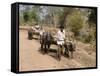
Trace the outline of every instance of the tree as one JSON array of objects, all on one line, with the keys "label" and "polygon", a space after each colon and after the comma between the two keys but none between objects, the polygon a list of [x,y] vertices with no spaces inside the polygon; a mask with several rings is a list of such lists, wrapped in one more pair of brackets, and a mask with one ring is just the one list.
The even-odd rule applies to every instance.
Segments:
[{"label": "tree", "polygon": [[36,13],[36,11],[32,10],[30,14],[30,16],[31,20],[37,23],[38,23],[39,17]]},{"label": "tree", "polygon": [[29,19],[29,13],[28,12],[24,12],[23,14],[24,22],[27,22]]},{"label": "tree", "polygon": [[[88,18],[88,22],[89,22],[89,32],[91,36],[91,39],[90,42],[92,42],[92,44],[96,44],[94,42],[96,42],[96,38],[95,38],[96,36],[97,9],[96,8],[92,8],[88,17],[90,17]],[[93,42],[93,41],[95,41]]]},{"label": "tree", "polygon": [[80,29],[83,27],[84,22],[84,18],[82,16],[80,12],[76,12],[72,14],[69,18],[69,24],[68,24],[71,30],[71,31],[75,33],[75,36],[78,36],[79,34]]},{"label": "tree", "polygon": [[66,19],[68,16],[68,15],[72,13],[73,9],[74,8],[71,8],[67,7],[69,8],[65,7],[64,6],[62,14],[59,16],[60,21],[59,19],[60,28],[61,27],[65,27],[66,25]]},{"label": "tree", "polygon": [[88,21],[89,21],[90,25],[92,24],[96,24],[97,18],[97,10],[98,9],[95,8],[91,9],[91,10]]}]

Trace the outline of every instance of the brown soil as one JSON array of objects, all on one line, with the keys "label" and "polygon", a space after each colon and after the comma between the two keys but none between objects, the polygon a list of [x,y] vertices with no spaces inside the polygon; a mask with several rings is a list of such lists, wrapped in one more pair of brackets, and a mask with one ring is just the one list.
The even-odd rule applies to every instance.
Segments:
[{"label": "brown soil", "polygon": [[[41,70],[60,69],[64,69],[79,68],[91,67],[95,67],[96,65],[96,52],[92,50],[90,46],[88,45],[90,44],[85,44],[81,42],[77,42],[76,46],[76,50],[74,54],[74,58],[72,59],[71,59],[67,57],[61,56],[61,61],[58,61],[56,58],[56,53],[54,52],[49,52],[49,53],[44,55],[39,51],[40,47],[40,45],[39,40],[34,39],[30,40],[27,39],[28,35],[27,37],[27,31],[23,30],[20,30],[19,35],[19,70],[22,71],[28,71]],[[57,49],[57,46],[53,45],[51,47],[53,50],[54,48],[56,52]]]}]

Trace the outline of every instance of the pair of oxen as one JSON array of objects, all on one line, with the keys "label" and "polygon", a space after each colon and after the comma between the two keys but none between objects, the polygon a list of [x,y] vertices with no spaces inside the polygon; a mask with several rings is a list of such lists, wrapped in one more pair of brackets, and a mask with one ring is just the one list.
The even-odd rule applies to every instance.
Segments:
[{"label": "pair of oxen", "polygon": [[[28,39],[33,39],[33,35],[36,34],[34,35],[39,35],[40,39],[39,37],[40,41],[41,47],[41,53],[46,54],[49,52],[51,44],[53,44],[57,45],[57,41],[55,40],[53,35],[49,32],[43,32],[41,35],[39,31],[38,33],[34,31],[31,29],[29,29],[28,32]],[[76,47],[75,48],[75,43],[74,43],[71,41],[67,41],[65,40],[63,45],[59,47],[58,46],[57,52],[56,50],[56,56],[59,61],[61,60],[61,56],[62,54],[68,56],[68,57],[73,58],[73,52],[75,51]],[[63,54],[61,50],[58,50],[60,48],[64,48],[64,51]]]}]

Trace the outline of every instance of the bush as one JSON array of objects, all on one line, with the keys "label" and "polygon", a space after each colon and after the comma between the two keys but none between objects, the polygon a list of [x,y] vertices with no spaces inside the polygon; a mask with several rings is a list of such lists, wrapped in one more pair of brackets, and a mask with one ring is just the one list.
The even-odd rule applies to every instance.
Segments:
[{"label": "bush", "polygon": [[75,36],[78,36],[79,35],[79,31],[83,26],[84,18],[82,18],[80,13],[76,12],[78,13],[73,13],[69,18],[69,24],[68,24],[71,30],[71,31],[75,33]]}]

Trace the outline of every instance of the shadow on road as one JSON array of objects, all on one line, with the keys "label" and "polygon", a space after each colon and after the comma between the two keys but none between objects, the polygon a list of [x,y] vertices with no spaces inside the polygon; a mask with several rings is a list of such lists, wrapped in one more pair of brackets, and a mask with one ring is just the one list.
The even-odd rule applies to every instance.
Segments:
[{"label": "shadow on road", "polygon": [[[57,53],[57,49],[53,49],[51,48],[47,51],[49,52],[44,54],[41,49],[40,47],[38,51],[42,54],[45,55],[45,54],[49,54],[47,55],[57,60],[58,62]],[[69,54],[62,54],[63,57],[68,58],[69,58]]]}]

